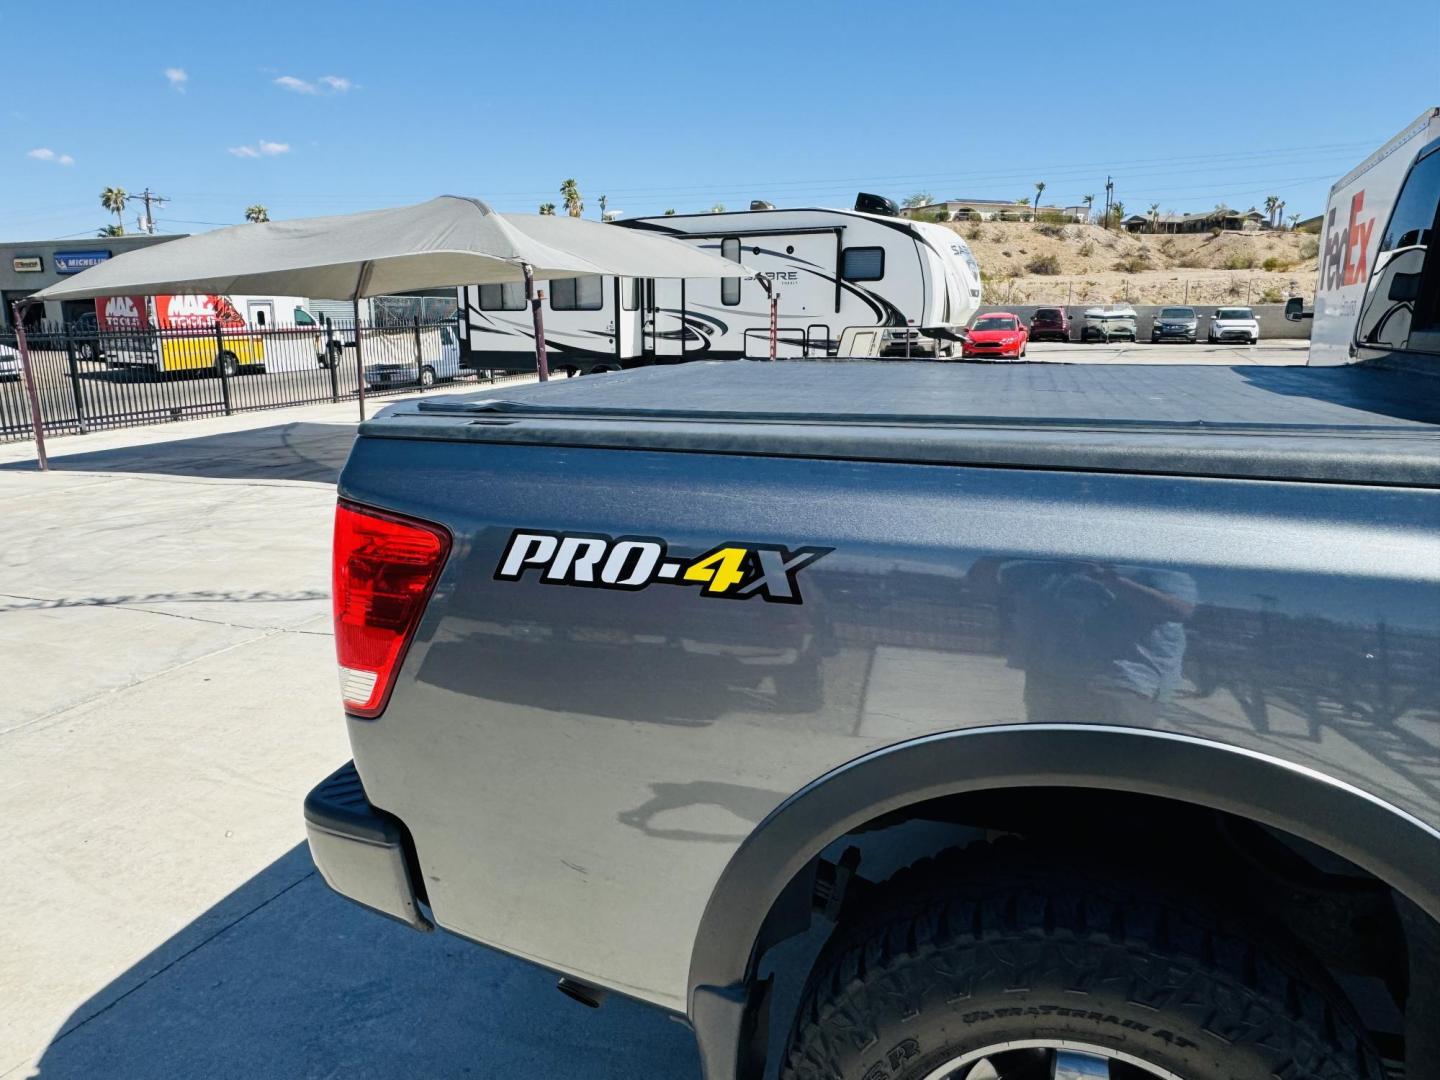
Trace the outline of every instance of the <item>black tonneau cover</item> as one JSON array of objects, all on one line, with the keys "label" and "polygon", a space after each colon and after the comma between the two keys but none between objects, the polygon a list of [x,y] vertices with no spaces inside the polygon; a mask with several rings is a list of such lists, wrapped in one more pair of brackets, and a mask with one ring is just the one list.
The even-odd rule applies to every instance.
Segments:
[{"label": "black tonneau cover", "polygon": [[636,450],[660,450],[1361,483],[1440,486],[1440,377],[1357,366],[1326,368],[1244,366],[969,364],[836,361],[725,361],[664,366],[397,404],[360,429],[367,436],[477,441]]}]

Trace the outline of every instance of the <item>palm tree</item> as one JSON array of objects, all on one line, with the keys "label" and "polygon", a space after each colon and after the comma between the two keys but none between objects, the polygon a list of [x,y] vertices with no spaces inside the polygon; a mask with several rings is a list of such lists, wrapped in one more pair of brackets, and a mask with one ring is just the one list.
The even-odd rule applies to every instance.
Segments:
[{"label": "palm tree", "polygon": [[254,223],[261,223],[270,221],[268,210],[263,204],[253,204],[245,210],[245,218],[247,222]]},{"label": "palm tree", "polygon": [[120,231],[111,235],[123,235],[123,214],[128,198],[128,193],[121,187],[105,187],[100,194],[100,202],[103,208],[115,214]]},{"label": "palm tree", "polygon": [[1294,231],[1301,216],[1297,213],[1293,213],[1288,216],[1288,218],[1290,225],[1290,230]]},{"label": "palm tree", "polygon": [[124,235],[124,231],[123,226],[116,224],[111,224],[103,227],[98,231],[97,236],[102,237],[115,237]]},{"label": "palm tree", "polygon": [[539,205],[539,214],[543,216],[555,216],[556,206],[553,202],[544,202]]},{"label": "palm tree", "polygon": [[564,180],[559,190],[568,215],[572,217],[582,217],[584,207],[583,200],[576,180],[572,179]]},{"label": "palm tree", "polygon": [[675,208],[667,208],[664,212],[664,216],[675,216],[676,212]]},{"label": "palm tree", "polygon": [[929,205],[934,201],[931,193],[921,192],[917,192],[906,197],[903,201],[902,205],[907,208],[912,208]]},{"label": "palm tree", "polygon": [[1096,196],[1093,194],[1087,194],[1082,197],[1082,202],[1085,204],[1087,212],[1087,223],[1093,211],[1093,206]]},{"label": "palm tree", "polygon": [[1124,203],[1118,200],[1112,203],[1110,213],[1113,221],[1117,227],[1123,223],[1125,216],[1125,208]]},{"label": "palm tree", "polygon": [[1267,213],[1267,219],[1269,224],[1274,228],[1276,221],[1277,209],[1280,203],[1278,196],[1272,194],[1267,196],[1264,201],[1264,206]]},{"label": "palm tree", "polygon": [[1149,210],[1149,215],[1152,234],[1158,231],[1159,203],[1151,203]]},{"label": "palm tree", "polygon": [[1046,186],[1045,182],[1040,181],[1035,183],[1036,192],[1035,201],[1035,207],[1038,214],[1041,203],[1041,199]]}]

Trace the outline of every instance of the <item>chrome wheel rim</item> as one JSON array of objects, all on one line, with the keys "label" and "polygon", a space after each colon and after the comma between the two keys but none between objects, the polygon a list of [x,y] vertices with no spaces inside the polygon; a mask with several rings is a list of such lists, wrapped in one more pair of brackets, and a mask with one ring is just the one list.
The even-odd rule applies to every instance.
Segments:
[{"label": "chrome wheel rim", "polygon": [[926,1074],[923,1080],[1186,1080],[1180,1076],[1129,1053],[1078,1041],[1037,1039],[996,1044],[959,1055]]}]

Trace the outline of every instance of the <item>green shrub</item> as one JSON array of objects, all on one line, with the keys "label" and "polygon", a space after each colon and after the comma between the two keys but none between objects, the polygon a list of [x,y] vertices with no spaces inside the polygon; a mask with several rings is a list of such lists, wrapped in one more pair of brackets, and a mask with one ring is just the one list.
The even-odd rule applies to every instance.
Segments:
[{"label": "green shrub", "polygon": [[1033,275],[1053,276],[1062,273],[1060,261],[1055,254],[1041,254],[1032,258],[1026,266],[1026,270]]},{"label": "green shrub", "polygon": [[1088,240],[1080,245],[1077,253],[1082,257],[1089,257],[1093,255],[1095,250],[1094,244]]},{"label": "green shrub", "polygon": [[1264,304],[1274,304],[1283,303],[1286,298],[1283,292],[1279,288],[1271,287],[1265,290],[1259,297],[1258,302]]},{"label": "green shrub", "polygon": [[1142,250],[1122,256],[1114,265],[1114,270],[1130,273],[1135,273],[1150,269],[1152,264],[1150,258]]},{"label": "green shrub", "polygon": [[982,237],[982,230],[980,225],[977,220],[967,231],[966,235],[969,240],[980,240]]},{"label": "green shrub", "polygon": [[1319,240],[1315,237],[1306,237],[1302,242],[1300,252],[1302,258],[1307,260],[1318,257],[1319,245]]},{"label": "green shrub", "polygon": [[1042,221],[1034,225],[1035,231],[1043,235],[1058,239],[1065,237],[1065,230],[1062,224]]},{"label": "green shrub", "polygon": [[1177,266],[1181,268],[1188,268],[1197,269],[1207,267],[1204,262],[1197,254],[1190,254],[1181,257],[1177,261]]},{"label": "green shrub", "polygon": [[1238,270],[1253,269],[1256,264],[1255,256],[1247,252],[1233,252],[1224,259],[1222,267],[1228,270]]},{"label": "green shrub", "polygon": [[1289,269],[1291,265],[1289,261],[1275,256],[1271,256],[1264,259],[1260,267],[1267,272],[1282,272]]}]

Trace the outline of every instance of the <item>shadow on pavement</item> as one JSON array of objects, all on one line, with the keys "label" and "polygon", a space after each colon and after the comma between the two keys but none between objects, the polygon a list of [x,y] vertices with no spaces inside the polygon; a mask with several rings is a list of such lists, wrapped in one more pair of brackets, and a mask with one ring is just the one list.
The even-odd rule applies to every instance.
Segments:
[{"label": "shadow on pavement", "polygon": [[[52,470],[152,474],[235,479],[277,479],[335,483],[355,437],[354,425],[294,422],[254,429],[91,452],[60,453],[50,458]],[[33,461],[0,464],[0,471],[35,471]],[[67,449],[71,443],[67,438],[57,450]]]},{"label": "shadow on pavement", "polygon": [[594,1012],[558,994],[550,973],[441,932],[423,935],[351,904],[330,892],[314,870],[306,845],[300,844],[210,909],[78,1008],[45,1050],[34,1075],[47,1079],[106,1076],[107,1080],[176,1076],[217,1078],[298,1077],[394,1078],[511,1075],[602,1078],[699,1077],[692,1034],[659,1011],[614,996]]},{"label": "shadow on pavement", "polygon": [[1440,424],[1440,397],[1416,391],[1425,384],[1401,373],[1352,364],[1332,367],[1276,367],[1244,366],[1233,368],[1252,386],[1279,395],[1308,398],[1323,405],[1312,410],[1316,423],[1361,424],[1383,424],[1386,418],[1426,424]]}]

